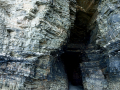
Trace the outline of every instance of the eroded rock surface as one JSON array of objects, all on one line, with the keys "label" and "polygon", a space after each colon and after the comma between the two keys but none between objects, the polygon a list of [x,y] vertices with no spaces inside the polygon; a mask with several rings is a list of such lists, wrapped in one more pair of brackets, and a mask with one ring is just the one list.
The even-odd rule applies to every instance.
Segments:
[{"label": "eroded rock surface", "polygon": [[119,19],[120,15],[119,14],[119,0],[100,0],[100,1],[99,5],[97,9],[98,10],[96,22],[92,25],[95,25],[92,32],[91,31],[91,35],[90,44],[87,46],[88,48],[89,49],[84,51],[86,52],[88,59],[88,61],[81,64],[81,67],[85,67],[82,69],[84,76],[84,88],[87,90],[118,90],[120,89],[119,84],[119,66],[120,60],[119,62],[120,57],[119,53],[120,47],[119,23],[120,25]]},{"label": "eroded rock surface", "polygon": [[[73,0],[69,1],[69,0],[28,0],[15,0],[17,1],[9,0],[0,0],[0,54],[1,52],[0,62],[1,66],[0,71],[0,89],[3,90],[67,90],[67,87],[68,88],[66,75],[62,66],[58,61],[57,57],[57,53],[53,55],[52,52],[58,51],[62,49],[62,46],[66,44],[69,33],[69,30],[73,24],[75,17],[76,7],[75,9],[76,2]],[[70,12],[74,12],[71,15]],[[59,65],[56,64],[59,63]]]},{"label": "eroded rock surface", "polygon": [[107,49],[107,55],[109,56],[109,60],[108,60],[109,62],[107,64],[107,78],[106,78],[108,82],[108,88],[106,89],[111,90],[118,90],[120,89],[119,84],[119,66],[120,60],[119,62],[120,57],[119,54],[120,44],[119,40],[120,42],[120,37],[119,33],[120,29],[119,24],[120,26],[119,16],[120,18],[119,12],[120,14],[119,7],[119,2],[120,4],[119,0],[114,0],[110,1],[108,0],[104,1],[102,0],[100,6],[99,4],[98,11],[99,13],[97,19],[98,24],[99,28],[99,32],[97,36],[98,36],[96,43],[100,45],[101,46],[102,46]]},{"label": "eroded rock surface", "polygon": [[[83,86],[85,90],[118,90],[120,89],[119,85],[120,61],[119,62],[120,56],[120,37],[119,33],[120,15],[119,7],[120,1],[118,0],[57,0],[15,0],[17,1],[11,0],[0,0],[0,90],[68,90],[68,83],[67,76],[65,72],[63,64],[59,58],[63,50],[63,48],[66,44],[70,36],[70,42],[70,47],[72,52],[79,52],[83,55],[80,55],[82,60],[79,65],[81,69],[82,73],[82,78]],[[77,76],[81,78],[74,69],[72,73],[76,82]],[[71,85],[69,89],[78,89]],[[74,46],[78,50],[74,50]],[[77,14],[75,13],[77,8]],[[74,21],[76,17],[76,23]],[[71,33],[69,32],[71,28]]]}]

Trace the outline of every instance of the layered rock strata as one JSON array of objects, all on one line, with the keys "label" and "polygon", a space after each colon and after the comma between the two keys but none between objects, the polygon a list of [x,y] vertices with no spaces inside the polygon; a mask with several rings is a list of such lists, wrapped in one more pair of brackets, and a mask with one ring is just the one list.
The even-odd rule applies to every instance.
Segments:
[{"label": "layered rock strata", "polygon": [[[88,59],[88,61],[81,64],[81,67],[86,67],[82,70],[84,75],[86,75],[87,72],[89,72],[87,76],[84,76],[84,88],[87,90],[118,90],[120,89],[119,84],[120,84],[119,81],[119,65],[120,61],[119,60],[120,57],[119,52],[120,48],[119,31],[119,23],[120,25],[119,19],[120,15],[119,14],[119,0],[100,0],[100,2],[98,8],[98,13],[96,14],[97,18],[96,20],[96,24],[93,25],[96,25],[91,33],[91,37],[92,36],[90,40],[91,46],[94,47],[99,46],[99,48],[94,48],[92,49],[88,48],[87,52],[86,52]],[[103,52],[100,54],[101,50]],[[87,46],[89,47],[89,45]],[[99,81],[99,85],[98,83]],[[104,49],[101,49],[102,48]]]},{"label": "layered rock strata", "polygon": [[119,59],[120,57],[119,57],[120,41],[120,37],[119,33],[120,29],[119,24],[120,24],[119,17],[120,19],[119,2],[120,4],[119,0],[114,0],[110,1],[108,0],[104,1],[102,0],[100,6],[99,4],[98,11],[99,13],[97,19],[99,29],[99,33],[97,34],[98,38],[97,37],[96,43],[103,47],[107,49],[107,54],[109,57],[109,62],[107,64],[107,71],[108,69],[107,73],[108,73],[106,77],[108,78],[106,78],[108,82],[108,90],[118,90],[120,89],[119,84],[120,84],[119,81],[119,63],[120,63]]},{"label": "layered rock strata", "polygon": [[[66,75],[63,68],[62,65],[58,59],[58,54],[50,54],[58,50],[58,51],[62,49],[62,46],[66,44],[69,33],[69,30],[71,26],[71,21],[73,25],[73,23],[75,18],[75,4],[73,0],[69,1],[70,0],[33,0],[35,1],[27,0],[19,0],[15,1],[11,0],[0,0],[0,43],[0,54],[1,52],[0,61],[1,66],[0,71],[0,89],[3,90],[67,90],[68,87],[67,82]],[[70,15],[70,12],[74,12],[74,13]],[[72,7],[70,10],[70,6]]]}]

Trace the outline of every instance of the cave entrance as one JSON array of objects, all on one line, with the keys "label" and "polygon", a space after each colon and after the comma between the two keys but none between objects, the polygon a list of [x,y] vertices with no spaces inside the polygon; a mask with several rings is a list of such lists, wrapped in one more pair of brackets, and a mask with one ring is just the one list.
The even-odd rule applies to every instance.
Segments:
[{"label": "cave entrance", "polygon": [[81,85],[82,87],[82,81],[81,70],[79,65],[80,61],[80,53],[76,52],[78,53],[72,52],[65,52],[65,53],[61,55],[61,58],[64,65],[65,71],[67,73],[68,81],[73,85],[78,86],[76,85]]},{"label": "cave entrance", "polygon": [[[83,57],[84,59],[84,61],[88,59],[85,57],[85,53],[84,52],[87,46],[88,45],[94,43],[95,39],[96,38],[94,38],[96,34],[96,33],[92,31],[95,30],[97,25],[96,20],[97,15],[98,11],[97,13],[97,9],[99,2],[99,0],[76,0],[77,2],[77,6],[76,19],[74,23],[74,27],[71,28],[69,40],[67,46],[67,47],[62,55],[61,54],[61,59],[64,65],[65,69],[66,72],[68,77],[68,81],[73,85],[77,86],[78,85],[83,86],[82,76],[82,72],[80,67],[80,63],[84,62],[83,61]],[[89,39],[92,37],[92,40]]]},{"label": "cave entrance", "polygon": [[[74,44],[71,43],[68,43],[66,49],[65,49],[63,54],[61,55],[61,59],[64,65],[64,68],[68,78],[69,86],[69,87],[74,86],[76,86],[82,89],[79,90],[83,90],[83,86],[82,73],[80,65],[80,63],[84,62],[83,61],[83,57],[85,57],[85,53],[84,50],[85,46],[84,43],[76,44],[72,43]],[[70,88],[69,90],[71,90]]]}]

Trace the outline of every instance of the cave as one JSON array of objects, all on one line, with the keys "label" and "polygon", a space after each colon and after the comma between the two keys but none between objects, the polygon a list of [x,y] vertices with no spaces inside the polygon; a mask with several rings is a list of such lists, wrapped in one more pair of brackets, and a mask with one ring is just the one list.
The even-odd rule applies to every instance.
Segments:
[{"label": "cave", "polygon": [[[80,67],[80,63],[83,61],[82,58],[85,57],[84,48],[86,47],[90,40],[89,41],[90,37],[90,32],[92,31],[87,32],[87,27],[86,29],[87,22],[82,23],[86,18],[81,17],[83,16],[77,17],[80,15],[78,14],[83,14],[84,17],[85,15],[85,13],[81,11],[79,11],[78,13],[77,11],[76,17],[75,24],[74,28],[71,29],[70,34],[69,40],[66,48],[64,51],[65,52],[61,55],[61,59],[64,65],[65,71],[67,74],[69,84],[70,82],[69,87],[71,83],[74,86],[82,86],[83,88],[82,72]],[[81,18],[80,20],[78,19]]]},{"label": "cave", "polygon": [[[74,86],[79,86],[83,87],[82,72],[80,65],[83,62],[89,61],[88,60],[84,51],[87,47],[89,44],[93,44],[95,40],[95,38],[93,38],[96,35],[94,31],[93,33],[93,30],[96,29],[97,23],[95,19],[97,15],[96,14],[97,10],[96,9],[99,2],[99,0],[97,0],[93,3],[91,4],[91,2],[94,0],[90,1],[89,0],[88,3],[83,5],[83,0],[78,0],[77,2],[78,6],[77,7],[76,18],[74,23],[74,27],[70,29],[70,35],[66,48],[65,47],[64,52],[61,56],[61,59],[64,65],[64,68],[68,78],[68,82]],[[91,36],[92,38],[94,39],[90,40]],[[87,3],[87,0],[85,0],[86,1]],[[90,3],[91,5],[90,7]],[[87,10],[88,9],[90,10]]]},{"label": "cave", "polygon": [[[0,44],[0,89],[3,90],[84,90],[102,90],[120,90],[120,59],[120,23],[120,0],[32,0],[26,0],[26,2],[23,0],[17,3],[18,0],[0,0],[0,39],[1,37]],[[79,86],[83,89],[77,89],[74,87],[79,87]],[[68,88],[73,85],[73,88]]]},{"label": "cave", "polygon": [[70,52],[65,52],[65,53],[61,55],[61,58],[65,66],[65,70],[67,74],[68,80],[71,84],[77,86],[77,85],[81,85],[82,87],[82,81],[81,70],[79,66],[80,61],[81,63],[80,56],[81,54],[80,53]]}]

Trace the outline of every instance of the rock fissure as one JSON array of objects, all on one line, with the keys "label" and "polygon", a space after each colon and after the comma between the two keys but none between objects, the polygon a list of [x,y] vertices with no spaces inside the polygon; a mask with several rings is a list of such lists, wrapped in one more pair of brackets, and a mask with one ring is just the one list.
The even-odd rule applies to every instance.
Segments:
[{"label": "rock fissure", "polygon": [[17,1],[11,0],[0,0],[0,90],[120,90],[119,84],[120,66],[119,58],[120,46],[119,24],[120,24],[119,0],[57,0],[33,0],[35,1],[27,0],[21,0]]}]

